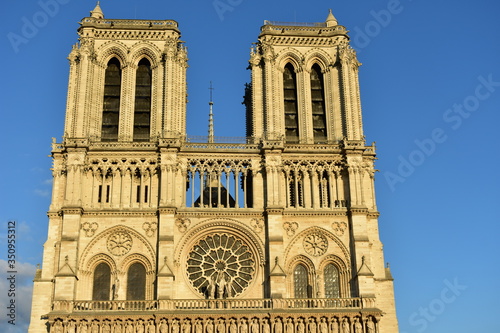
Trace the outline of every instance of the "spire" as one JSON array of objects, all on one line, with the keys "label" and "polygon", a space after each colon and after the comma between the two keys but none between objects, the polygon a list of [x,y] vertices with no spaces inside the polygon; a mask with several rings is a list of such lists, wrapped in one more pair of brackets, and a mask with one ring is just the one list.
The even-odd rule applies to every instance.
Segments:
[{"label": "spire", "polygon": [[100,7],[100,1],[97,1],[96,7],[90,12],[91,16],[91,17],[99,19],[103,19],[104,17],[104,15],[101,8]]},{"label": "spire", "polygon": [[329,13],[325,22],[326,22],[327,27],[330,27],[338,25],[338,21],[337,20],[332,13],[332,11],[333,10],[329,9]]},{"label": "spire", "polygon": [[212,98],[213,89],[215,89],[212,86],[212,81],[210,81],[210,86],[209,88],[210,92],[209,111],[209,122],[208,137],[208,141],[209,143],[213,143],[214,141],[214,135],[213,116],[213,103],[214,105]]}]

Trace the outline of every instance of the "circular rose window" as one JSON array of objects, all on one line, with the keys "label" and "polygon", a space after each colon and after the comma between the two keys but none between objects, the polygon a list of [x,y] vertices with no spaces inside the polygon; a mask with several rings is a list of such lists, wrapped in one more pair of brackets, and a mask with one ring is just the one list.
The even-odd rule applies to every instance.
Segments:
[{"label": "circular rose window", "polygon": [[232,297],[236,296],[246,289],[252,280],[255,269],[255,259],[248,245],[242,240],[236,236],[224,233],[214,233],[201,239],[194,245],[189,253],[189,257],[187,261],[188,268],[187,269],[188,277],[192,285],[196,289],[207,298],[218,299]]}]

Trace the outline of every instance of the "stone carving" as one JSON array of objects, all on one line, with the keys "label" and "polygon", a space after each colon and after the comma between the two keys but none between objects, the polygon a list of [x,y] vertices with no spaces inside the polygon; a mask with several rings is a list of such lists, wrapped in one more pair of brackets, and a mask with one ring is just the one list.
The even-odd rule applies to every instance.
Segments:
[{"label": "stone carving", "polygon": [[178,320],[176,319],[174,319],[172,323],[172,333],[179,333],[180,329]]},{"label": "stone carving", "polygon": [[67,333],[75,333],[76,331],[76,326],[74,321],[70,321],[67,326]]},{"label": "stone carving", "polygon": [[54,333],[63,333],[63,326],[61,321],[56,321],[53,325],[53,329]]},{"label": "stone carving", "polygon": [[134,333],[134,329],[133,325],[131,321],[128,321],[125,331],[125,333]]},{"label": "stone carving", "polygon": [[283,225],[284,230],[286,231],[287,235],[291,237],[292,236],[294,235],[299,226],[297,222],[284,222]]},{"label": "stone carving", "polygon": [[206,333],[213,333],[214,328],[213,327],[213,323],[211,319],[209,319],[207,320],[206,329]]},{"label": "stone carving", "polygon": [[250,224],[254,229],[257,233],[261,233],[263,229],[264,225],[264,221],[262,218],[258,219],[256,218],[252,218],[250,222]]},{"label": "stone carving", "polygon": [[153,320],[150,320],[148,325],[147,332],[148,333],[156,333],[156,331],[155,324]]},{"label": "stone carving", "polygon": [[159,329],[159,333],[166,333],[168,332],[168,328],[167,323],[165,319],[162,319],[160,322]]},{"label": "stone carving", "polygon": [[237,333],[238,329],[236,324],[235,319],[231,319],[230,322],[229,329],[229,333]]},{"label": "stone carving", "polygon": [[198,241],[193,247],[189,254],[187,273],[189,279],[194,287],[202,294],[211,299],[220,299],[235,296],[241,293],[252,281],[255,270],[255,261],[254,256],[249,247],[244,241],[233,235],[222,233],[215,233],[207,236]]},{"label": "stone carving", "polygon": [[303,246],[306,252],[311,255],[314,256],[319,256],[324,254],[328,248],[328,242],[327,238],[323,235],[319,233],[313,233],[306,236],[303,241]]},{"label": "stone carving", "polygon": [[115,321],[113,331],[113,333],[122,333],[123,331],[123,326],[121,322],[119,321]]},{"label": "stone carving", "polygon": [[240,320],[240,332],[238,333],[248,333],[248,325],[246,319],[242,318]]},{"label": "stone carving", "polygon": [[332,228],[337,236],[343,236],[347,227],[347,224],[344,222],[333,222],[332,224]]},{"label": "stone carving", "polygon": [[297,333],[305,333],[305,325],[302,318],[299,318],[297,326]]},{"label": "stone carving", "polygon": [[91,325],[91,331],[89,332],[94,333],[99,333],[99,325],[97,321],[93,321]]},{"label": "stone carving", "polygon": [[283,329],[282,323],[280,318],[279,317],[275,319],[274,326],[274,333],[282,333]]},{"label": "stone carving", "polygon": [[285,333],[293,333],[294,331],[294,326],[291,318],[287,318],[285,326]]},{"label": "stone carving", "polygon": [[259,333],[259,325],[258,320],[257,318],[253,318],[251,323],[250,326],[250,333]]},{"label": "stone carving", "polygon": [[319,333],[328,333],[328,324],[327,324],[325,319],[323,316],[320,320],[319,329]]},{"label": "stone carving", "polygon": [[355,321],[354,325],[355,333],[362,333],[363,331],[363,329],[362,324],[358,318],[356,318]]},{"label": "stone carving", "polygon": [[339,326],[337,321],[334,317],[334,319],[332,319],[331,326],[331,332],[334,333],[339,333]]},{"label": "stone carving", "polygon": [[184,233],[190,225],[191,223],[190,219],[186,218],[177,218],[175,222],[176,224],[176,225],[181,233]]},{"label": "stone carving", "polygon": [[366,332],[369,333],[375,333],[375,324],[371,317],[366,321]]},{"label": "stone carving", "polygon": [[[112,321],[108,319],[93,319],[89,325],[87,321],[83,319],[78,320],[70,319],[55,318],[51,326],[50,332],[73,333],[148,333],[275,333],[376,333],[377,321],[375,317],[370,315],[363,319],[358,315],[346,316],[341,318],[335,317],[316,316],[312,315],[308,317],[289,318],[263,316],[259,318],[255,317],[249,319],[234,314],[229,317],[221,316],[215,319],[209,318],[191,317],[187,316],[182,318],[174,317],[172,319],[152,317],[129,319],[123,322],[119,319]],[[169,331],[169,323],[171,328]]]},{"label": "stone carving", "polygon": [[143,230],[147,233],[145,234],[149,237],[153,236],[155,232],[157,229],[157,223],[155,222],[144,222],[143,225]]},{"label": "stone carving", "polygon": [[267,318],[264,318],[262,321],[262,332],[265,333],[270,333],[270,327],[269,322]]},{"label": "stone carving", "polygon": [[102,326],[102,328],[101,333],[110,333],[111,331],[111,326],[109,322],[105,322]]},{"label": "stone carving", "polygon": [[88,237],[92,237],[95,233],[95,232],[98,228],[98,223],[96,222],[84,222],[81,227],[82,230],[84,231],[86,236]]},{"label": "stone carving", "polygon": [[196,319],[195,323],[194,327],[195,325],[195,333],[203,333],[203,323],[201,319]]},{"label": "stone carving", "polygon": [[347,318],[343,318],[345,319],[342,322],[342,333],[350,333],[350,327],[349,322]]},{"label": "stone carving", "polygon": [[121,256],[127,254],[130,250],[132,246],[132,237],[128,232],[124,231],[118,231],[111,234],[108,238],[107,243],[107,247],[110,253],[116,256]]},{"label": "stone carving", "polygon": [[312,318],[309,319],[308,328],[308,332],[311,333],[317,333],[317,325],[314,319]]},{"label": "stone carving", "polygon": [[225,333],[225,324],[223,320],[224,319],[219,319],[217,324],[216,327],[216,333]]},{"label": "stone carving", "polygon": [[191,333],[191,322],[187,319],[185,319],[182,325],[182,333]]},{"label": "stone carving", "polygon": [[88,326],[86,322],[82,321],[81,323],[80,321],[78,332],[81,333],[79,332],[83,333],[87,333],[88,331]]}]

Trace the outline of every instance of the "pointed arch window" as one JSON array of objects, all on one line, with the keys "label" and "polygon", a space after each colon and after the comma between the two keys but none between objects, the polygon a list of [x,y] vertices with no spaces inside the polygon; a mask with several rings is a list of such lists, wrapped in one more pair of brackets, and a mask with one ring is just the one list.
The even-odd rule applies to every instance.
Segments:
[{"label": "pointed arch window", "polygon": [[136,262],[129,267],[127,277],[127,300],[145,300],[146,275],[146,271],[144,266],[140,263]]},{"label": "pointed arch window", "polygon": [[119,116],[121,91],[121,72],[120,63],[117,58],[112,58],[108,63],[105,73],[104,93],[103,104],[101,139],[103,141],[118,141]]},{"label": "pointed arch window", "polygon": [[92,300],[109,300],[110,294],[111,272],[109,265],[106,263],[101,263],[97,265],[94,271],[93,281],[93,285]]},{"label": "pointed arch window", "polygon": [[139,62],[136,74],[135,100],[134,115],[133,137],[133,141],[149,141],[150,137],[150,118],[151,110],[152,78],[151,66],[149,61],[144,58]]},{"label": "pointed arch window", "polygon": [[320,66],[318,64],[314,64],[311,69],[310,78],[311,92],[312,112],[314,143],[326,141],[327,135],[326,121],[324,85],[323,76]]},{"label": "pointed arch window", "polygon": [[306,267],[302,264],[298,264],[295,268],[293,273],[294,283],[294,298],[310,298],[310,287],[308,281],[308,271]]},{"label": "pointed arch window", "polygon": [[284,110],[285,132],[286,142],[298,142],[299,138],[298,114],[297,93],[297,86],[296,75],[295,70],[292,64],[288,63],[284,68],[283,77],[284,99]]},{"label": "pointed arch window", "polygon": [[326,265],[324,269],[324,282],[325,298],[340,298],[339,276],[339,272],[336,266],[330,263],[330,264]]}]

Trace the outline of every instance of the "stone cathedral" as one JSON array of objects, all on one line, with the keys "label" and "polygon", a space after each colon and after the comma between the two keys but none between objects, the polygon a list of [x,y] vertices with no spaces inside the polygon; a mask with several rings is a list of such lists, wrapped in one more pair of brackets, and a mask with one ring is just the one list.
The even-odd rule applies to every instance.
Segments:
[{"label": "stone cathedral", "polygon": [[388,333],[398,332],[391,272],[384,264],[374,189],[375,146],[364,144],[358,80],[358,61],[344,26],[340,25],[330,11],[325,23],[289,23],[265,21],[250,55],[251,82],[242,87],[246,109],[246,134],[240,142],[229,142],[210,134],[202,139],[186,135],[187,53],[176,20],[106,19],[99,5],[79,23],[79,42],[69,53],[70,70],[63,142],[52,144],[53,188],[42,266],[35,273],[30,332],[75,333]]}]

